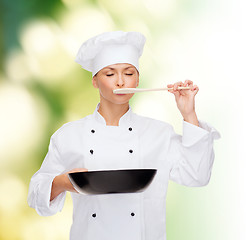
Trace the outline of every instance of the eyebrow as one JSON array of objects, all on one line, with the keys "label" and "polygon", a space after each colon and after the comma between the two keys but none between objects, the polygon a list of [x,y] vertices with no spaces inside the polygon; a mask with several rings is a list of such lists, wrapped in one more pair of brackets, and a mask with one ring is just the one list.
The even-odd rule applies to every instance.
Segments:
[{"label": "eyebrow", "polygon": [[[105,69],[115,70],[117,68],[107,67]],[[131,68],[135,68],[133,66],[129,66],[129,67],[124,68],[124,70]]]}]

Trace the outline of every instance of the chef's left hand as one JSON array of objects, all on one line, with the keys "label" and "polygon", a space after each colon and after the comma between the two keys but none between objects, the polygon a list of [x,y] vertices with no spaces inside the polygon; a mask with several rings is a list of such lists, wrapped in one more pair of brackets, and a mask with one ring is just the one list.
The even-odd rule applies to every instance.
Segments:
[{"label": "chef's left hand", "polygon": [[[184,83],[180,81],[173,84],[168,84],[167,87],[169,88],[173,88],[173,90],[167,90],[170,92],[174,94],[177,105],[177,106],[183,117],[185,121],[189,122],[198,126],[198,122],[195,111],[195,96],[199,90],[198,86],[192,84],[194,83],[190,80],[186,80]],[[184,90],[178,90],[178,87],[181,87],[190,87],[190,89]]]}]

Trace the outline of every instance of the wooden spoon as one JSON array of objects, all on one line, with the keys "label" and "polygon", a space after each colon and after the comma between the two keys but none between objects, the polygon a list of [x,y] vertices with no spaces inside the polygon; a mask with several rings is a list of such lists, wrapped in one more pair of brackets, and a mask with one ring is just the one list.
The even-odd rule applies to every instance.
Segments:
[{"label": "wooden spoon", "polygon": [[[113,93],[116,94],[126,94],[142,92],[151,91],[158,91],[169,90],[173,90],[173,88],[144,88],[146,89],[142,88],[120,88],[122,89],[117,89],[113,90]],[[190,87],[178,87],[178,90],[185,90],[190,89]]]}]

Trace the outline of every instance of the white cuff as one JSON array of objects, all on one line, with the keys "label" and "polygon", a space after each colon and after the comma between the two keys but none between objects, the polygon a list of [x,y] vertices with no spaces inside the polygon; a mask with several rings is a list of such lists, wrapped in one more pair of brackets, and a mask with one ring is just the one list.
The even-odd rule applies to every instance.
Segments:
[{"label": "white cuff", "polygon": [[210,125],[204,122],[199,120],[199,127],[193,124],[187,122],[183,120],[183,130],[182,143],[183,145],[188,147],[193,145],[198,142],[202,139],[204,138],[208,138],[210,135],[212,138],[213,139],[211,140],[220,138],[220,135],[218,131]]},{"label": "white cuff", "polygon": [[56,197],[56,198],[51,201],[50,202],[51,189],[53,180],[55,176],[49,176],[51,177],[47,177],[47,179],[43,180],[38,187],[38,191],[37,194],[38,194],[37,198],[38,200],[37,205],[37,209],[36,209],[39,214],[43,216],[48,216],[53,215],[59,211],[61,211],[64,205],[65,200],[66,192],[63,192]]}]

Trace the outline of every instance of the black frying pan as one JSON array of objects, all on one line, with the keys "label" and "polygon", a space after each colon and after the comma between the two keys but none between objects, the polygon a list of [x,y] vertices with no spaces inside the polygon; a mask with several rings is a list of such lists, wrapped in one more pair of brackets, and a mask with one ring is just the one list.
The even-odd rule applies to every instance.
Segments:
[{"label": "black frying pan", "polygon": [[93,194],[101,194],[124,193],[143,192],[149,185],[152,181],[156,173],[157,169],[128,169],[126,170],[111,170],[97,171],[79,172],[69,173],[68,176],[70,181],[73,185],[76,190],[80,193]]}]

